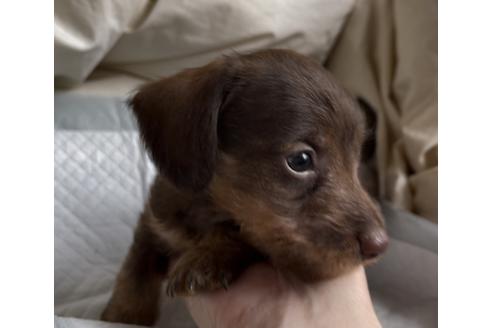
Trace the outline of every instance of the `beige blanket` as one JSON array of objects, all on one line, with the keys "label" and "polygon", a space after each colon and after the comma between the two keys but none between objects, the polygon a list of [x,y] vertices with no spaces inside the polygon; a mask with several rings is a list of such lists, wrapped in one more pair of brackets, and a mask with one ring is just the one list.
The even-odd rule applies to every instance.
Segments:
[{"label": "beige blanket", "polygon": [[365,98],[378,112],[377,149],[377,164],[379,172],[380,195],[402,208],[411,211],[437,223],[437,182],[438,176],[437,147],[438,143],[437,120],[437,0],[359,0],[326,65],[335,75],[353,94]]},{"label": "beige blanket", "polygon": [[187,1],[177,0],[155,1],[111,0],[101,1],[55,0],[55,85],[61,87],[78,85],[84,82],[96,67],[133,75],[147,79],[153,79],[174,74],[186,68],[204,65],[218,56],[236,51],[245,52],[268,48],[286,48],[295,50],[323,62],[355,0],[278,0],[274,1],[256,0],[241,1],[219,0],[199,0]]}]

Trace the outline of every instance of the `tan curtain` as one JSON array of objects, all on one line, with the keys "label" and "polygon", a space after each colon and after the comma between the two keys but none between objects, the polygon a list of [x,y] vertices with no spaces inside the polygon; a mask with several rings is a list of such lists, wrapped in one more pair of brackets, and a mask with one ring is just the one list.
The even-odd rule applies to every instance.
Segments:
[{"label": "tan curtain", "polygon": [[377,150],[377,163],[379,174],[379,184],[381,196],[401,208],[411,211],[437,223],[437,180],[438,174],[437,149],[437,0],[359,0],[340,37],[326,65],[350,92],[363,98],[378,111]]}]

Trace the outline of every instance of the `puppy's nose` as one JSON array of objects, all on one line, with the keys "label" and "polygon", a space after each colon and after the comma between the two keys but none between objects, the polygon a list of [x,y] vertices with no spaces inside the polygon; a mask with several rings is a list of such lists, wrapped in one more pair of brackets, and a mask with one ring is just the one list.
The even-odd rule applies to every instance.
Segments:
[{"label": "puppy's nose", "polygon": [[386,249],[388,245],[389,240],[387,235],[384,229],[380,228],[381,229],[375,229],[362,233],[358,238],[360,246],[361,255],[362,255],[364,259],[369,259],[374,258],[383,253]]}]

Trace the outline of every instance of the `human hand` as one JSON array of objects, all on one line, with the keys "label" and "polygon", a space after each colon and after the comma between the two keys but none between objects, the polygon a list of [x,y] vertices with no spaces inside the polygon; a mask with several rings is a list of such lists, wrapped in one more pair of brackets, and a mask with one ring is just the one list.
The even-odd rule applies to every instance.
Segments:
[{"label": "human hand", "polygon": [[269,265],[262,263],[249,268],[227,291],[220,291],[185,298],[186,302],[193,318],[200,328],[257,327],[277,327],[281,328],[302,327],[360,327],[375,328],[381,326],[374,312],[367,285],[364,268],[360,266],[349,272],[337,278],[309,285],[288,279]]}]

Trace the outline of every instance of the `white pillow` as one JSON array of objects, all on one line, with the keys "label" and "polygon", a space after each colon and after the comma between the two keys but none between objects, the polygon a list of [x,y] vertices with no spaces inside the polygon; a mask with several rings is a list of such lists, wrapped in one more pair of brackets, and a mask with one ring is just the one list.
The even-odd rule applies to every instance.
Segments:
[{"label": "white pillow", "polygon": [[355,0],[256,0],[242,1],[214,0],[120,1],[91,1],[65,0],[55,2],[55,82],[67,84],[76,84],[84,81],[97,65],[152,79],[172,74],[184,68],[202,65],[221,54],[233,51],[244,52],[265,48],[289,48],[322,61],[328,53],[347,15],[353,6]]}]

